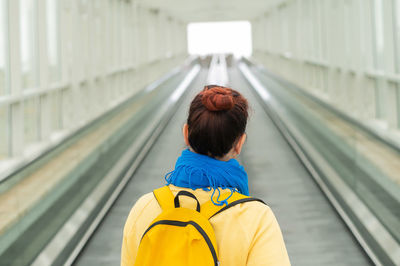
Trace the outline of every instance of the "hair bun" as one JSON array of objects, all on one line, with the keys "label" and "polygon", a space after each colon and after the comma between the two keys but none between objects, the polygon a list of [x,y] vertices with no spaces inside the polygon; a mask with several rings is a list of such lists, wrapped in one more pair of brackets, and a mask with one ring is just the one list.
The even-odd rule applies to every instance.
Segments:
[{"label": "hair bun", "polygon": [[234,106],[234,101],[231,89],[219,86],[205,86],[205,87],[202,93],[202,97],[201,99],[204,106],[210,111],[218,111],[229,110],[233,108]]}]

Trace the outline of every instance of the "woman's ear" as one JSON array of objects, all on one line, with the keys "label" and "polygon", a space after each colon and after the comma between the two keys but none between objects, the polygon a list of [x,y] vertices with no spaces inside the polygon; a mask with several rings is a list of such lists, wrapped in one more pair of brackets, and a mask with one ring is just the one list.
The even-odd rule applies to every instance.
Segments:
[{"label": "woman's ear", "polygon": [[236,145],[235,146],[235,151],[237,154],[238,156],[240,153],[242,148],[247,136],[245,132],[239,139]]},{"label": "woman's ear", "polygon": [[183,135],[185,143],[187,146],[191,146],[189,145],[188,136],[188,125],[189,124],[185,123],[182,130]]}]

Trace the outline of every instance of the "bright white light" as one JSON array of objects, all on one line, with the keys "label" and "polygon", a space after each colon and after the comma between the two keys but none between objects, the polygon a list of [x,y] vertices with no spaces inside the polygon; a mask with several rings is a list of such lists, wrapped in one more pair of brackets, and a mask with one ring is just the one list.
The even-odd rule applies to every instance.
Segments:
[{"label": "bright white light", "polygon": [[201,55],[219,53],[233,53],[236,57],[245,56],[250,56],[252,52],[251,35],[251,24],[247,21],[234,21],[230,22],[216,22],[194,23],[190,23],[187,28],[188,34],[188,50],[189,54]]}]

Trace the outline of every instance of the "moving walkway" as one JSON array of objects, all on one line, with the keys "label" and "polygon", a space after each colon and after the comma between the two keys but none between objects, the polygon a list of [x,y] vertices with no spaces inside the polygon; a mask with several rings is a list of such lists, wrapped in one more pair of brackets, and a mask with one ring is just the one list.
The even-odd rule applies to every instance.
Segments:
[{"label": "moving walkway", "polygon": [[[387,186],[388,180],[396,180],[396,164],[399,160],[398,150],[372,134],[363,135],[375,141],[375,146],[368,143],[365,149],[379,150],[384,156],[389,156],[388,164],[368,164],[370,157],[362,158],[357,152],[357,161],[346,158],[349,153],[349,134],[362,134],[363,129],[296,88],[249,61],[242,60],[223,71],[227,85],[240,91],[248,99],[252,109],[247,131],[248,137],[239,159],[248,173],[251,194],[264,200],[273,210],[280,224],[293,265],[396,265],[398,248],[396,217],[398,210],[398,186]],[[210,77],[209,70],[220,67],[200,67],[199,60],[195,59],[166,76],[155,85],[149,86],[101,119],[85,129],[65,146],[46,155],[34,165],[22,170],[0,185],[1,197],[8,195],[12,202],[12,192],[31,191],[23,188],[36,183],[37,200],[31,200],[8,224],[4,223],[0,240],[0,261],[6,265],[100,265],[119,265],[123,226],[129,212],[136,200],[142,195],[164,184],[163,176],[173,169],[176,159],[185,147],[181,135],[181,128],[186,118],[190,101],[203,87]],[[365,225],[356,218],[360,208],[365,208],[382,227],[377,238],[375,233],[365,229]],[[357,179],[360,169],[388,172],[383,181],[372,183],[371,179],[378,177],[371,171],[369,178]],[[379,237],[386,233],[393,238],[390,246],[381,245]],[[376,200],[386,208],[375,209],[370,205]],[[353,186],[348,182],[346,172],[353,173]],[[377,189],[366,196],[362,189]],[[215,62],[227,66],[220,57]]]}]

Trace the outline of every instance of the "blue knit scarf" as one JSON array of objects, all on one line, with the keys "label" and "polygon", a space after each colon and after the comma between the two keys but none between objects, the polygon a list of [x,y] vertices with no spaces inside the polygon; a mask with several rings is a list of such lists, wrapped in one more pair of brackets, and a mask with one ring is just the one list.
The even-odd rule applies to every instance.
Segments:
[{"label": "blue knit scarf", "polygon": [[[168,185],[172,184],[179,187],[183,187],[193,189],[203,188],[206,191],[213,189],[211,199],[214,204],[220,206],[224,204],[227,205],[227,200],[232,196],[233,192],[237,191],[245,195],[249,195],[247,174],[244,169],[235,158],[228,161],[221,161],[205,155],[195,153],[186,148],[177,160],[174,170],[164,175]],[[221,200],[219,198],[221,194],[220,189],[231,189],[231,194],[228,198]],[[219,192],[215,203],[214,198],[215,191]]]}]

